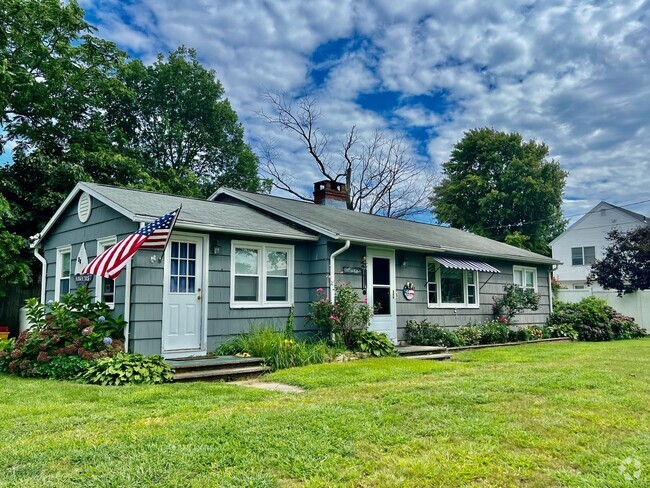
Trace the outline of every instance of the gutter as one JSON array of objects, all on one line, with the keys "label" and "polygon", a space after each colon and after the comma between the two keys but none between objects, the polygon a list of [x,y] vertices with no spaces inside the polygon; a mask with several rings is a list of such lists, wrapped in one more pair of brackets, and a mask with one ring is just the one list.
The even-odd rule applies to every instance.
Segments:
[{"label": "gutter", "polygon": [[351,242],[348,238],[345,243],[343,247],[333,252],[330,256],[330,263],[329,267],[330,275],[330,299],[331,303],[335,303],[335,257],[344,252],[350,248]]},{"label": "gutter", "polygon": [[34,246],[34,255],[37,259],[37,260],[41,262],[42,266],[42,274],[41,281],[42,279],[41,288],[41,303],[45,303],[46,284],[47,272],[47,262],[43,256],[39,252],[38,247],[36,247],[37,241]]}]

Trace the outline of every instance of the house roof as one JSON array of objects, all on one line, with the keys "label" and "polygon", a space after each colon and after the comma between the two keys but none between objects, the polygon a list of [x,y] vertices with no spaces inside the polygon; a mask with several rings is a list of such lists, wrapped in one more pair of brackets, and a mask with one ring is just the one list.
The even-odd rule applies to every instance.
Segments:
[{"label": "house roof", "polygon": [[228,232],[251,236],[271,236],[295,240],[317,240],[317,236],[270,218],[255,210],[239,205],[213,202],[205,200],[158,193],[93,183],[78,183],[56,213],[44,228],[39,238],[33,245],[37,245],[43,238],[78,194],[83,191],[135,222],[149,222],[183,205],[176,223],[176,228],[207,231]]},{"label": "house roof", "polygon": [[597,212],[604,208],[611,208],[620,211],[632,219],[631,223],[637,221],[641,224],[646,224],[650,225],[650,219],[644,215],[634,212],[622,207],[614,205],[604,201],[601,201],[589,211],[587,212],[579,219],[570,226],[561,234],[549,243],[551,245],[557,241],[592,214]]},{"label": "house roof", "polygon": [[321,233],[332,238],[367,244],[383,245],[398,248],[471,256],[480,256],[532,263],[557,264],[561,262],[548,257],[453,228],[390,218],[278,197],[251,193],[232,189],[219,189],[209,199],[221,201],[229,197],[265,212],[298,224],[315,232]]}]

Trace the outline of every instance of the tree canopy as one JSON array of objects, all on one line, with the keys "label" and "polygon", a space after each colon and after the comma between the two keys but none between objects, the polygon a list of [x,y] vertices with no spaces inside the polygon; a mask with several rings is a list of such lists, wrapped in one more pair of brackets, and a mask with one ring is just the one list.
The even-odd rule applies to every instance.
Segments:
[{"label": "tree canopy", "polygon": [[506,243],[547,255],[551,252],[547,244],[564,230],[566,223],[562,215],[561,204],[567,174],[555,160],[546,160],[549,150],[547,145],[533,140],[525,142],[520,134],[500,132],[489,127],[469,130],[460,141],[455,144],[449,160],[443,164],[443,180],[435,187],[430,200],[433,211],[440,222]]},{"label": "tree canopy", "polygon": [[0,190],[9,203],[14,217],[7,229],[27,236],[39,231],[78,181],[91,181],[194,196],[207,196],[222,184],[251,191],[263,189],[257,173],[259,160],[244,140],[242,127],[213,71],[202,67],[193,50],[182,47],[165,57],[160,54],[153,66],[146,66],[139,60],[130,58],[114,44],[94,36],[94,27],[85,21],[83,10],[74,1],[62,3],[58,0],[0,0],[0,149],[12,151],[12,163],[0,168]]},{"label": "tree canopy", "polygon": [[588,279],[589,283],[596,282],[606,289],[616,289],[619,295],[636,291],[650,289],[650,225],[643,225],[635,229],[627,232],[614,229],[608,233],[608,240],[612,243],[605,249],[603,258],[592,265]]}]

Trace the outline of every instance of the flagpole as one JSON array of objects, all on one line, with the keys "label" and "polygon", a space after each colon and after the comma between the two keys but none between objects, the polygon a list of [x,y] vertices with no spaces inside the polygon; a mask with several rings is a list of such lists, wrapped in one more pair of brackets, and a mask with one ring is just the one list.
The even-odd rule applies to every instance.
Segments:
[{"label": "flagpole", "polygon": [[164,256],[164,252],[165,252],[173,231],[176,221],[177,220],[179,215],[182,208],[182,203],[181,203],[178,208],[174,217],[174,219],[172,223],[171,222],[170,230],[165,243],[162,249],[160,258],[162,262],[162,260]]}]

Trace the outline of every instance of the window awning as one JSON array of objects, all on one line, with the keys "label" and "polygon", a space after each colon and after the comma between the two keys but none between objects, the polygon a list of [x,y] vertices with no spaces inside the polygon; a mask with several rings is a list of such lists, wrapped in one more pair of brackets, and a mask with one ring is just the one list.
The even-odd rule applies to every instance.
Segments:
[{"label": "window awning", "polygon": [[498,269],[486,263],[479,261],[470,260],[437,256],[433,256],[433,259],[442,265],[448,268],[475,271],[479,271],[493,273],[501,273]]}]

